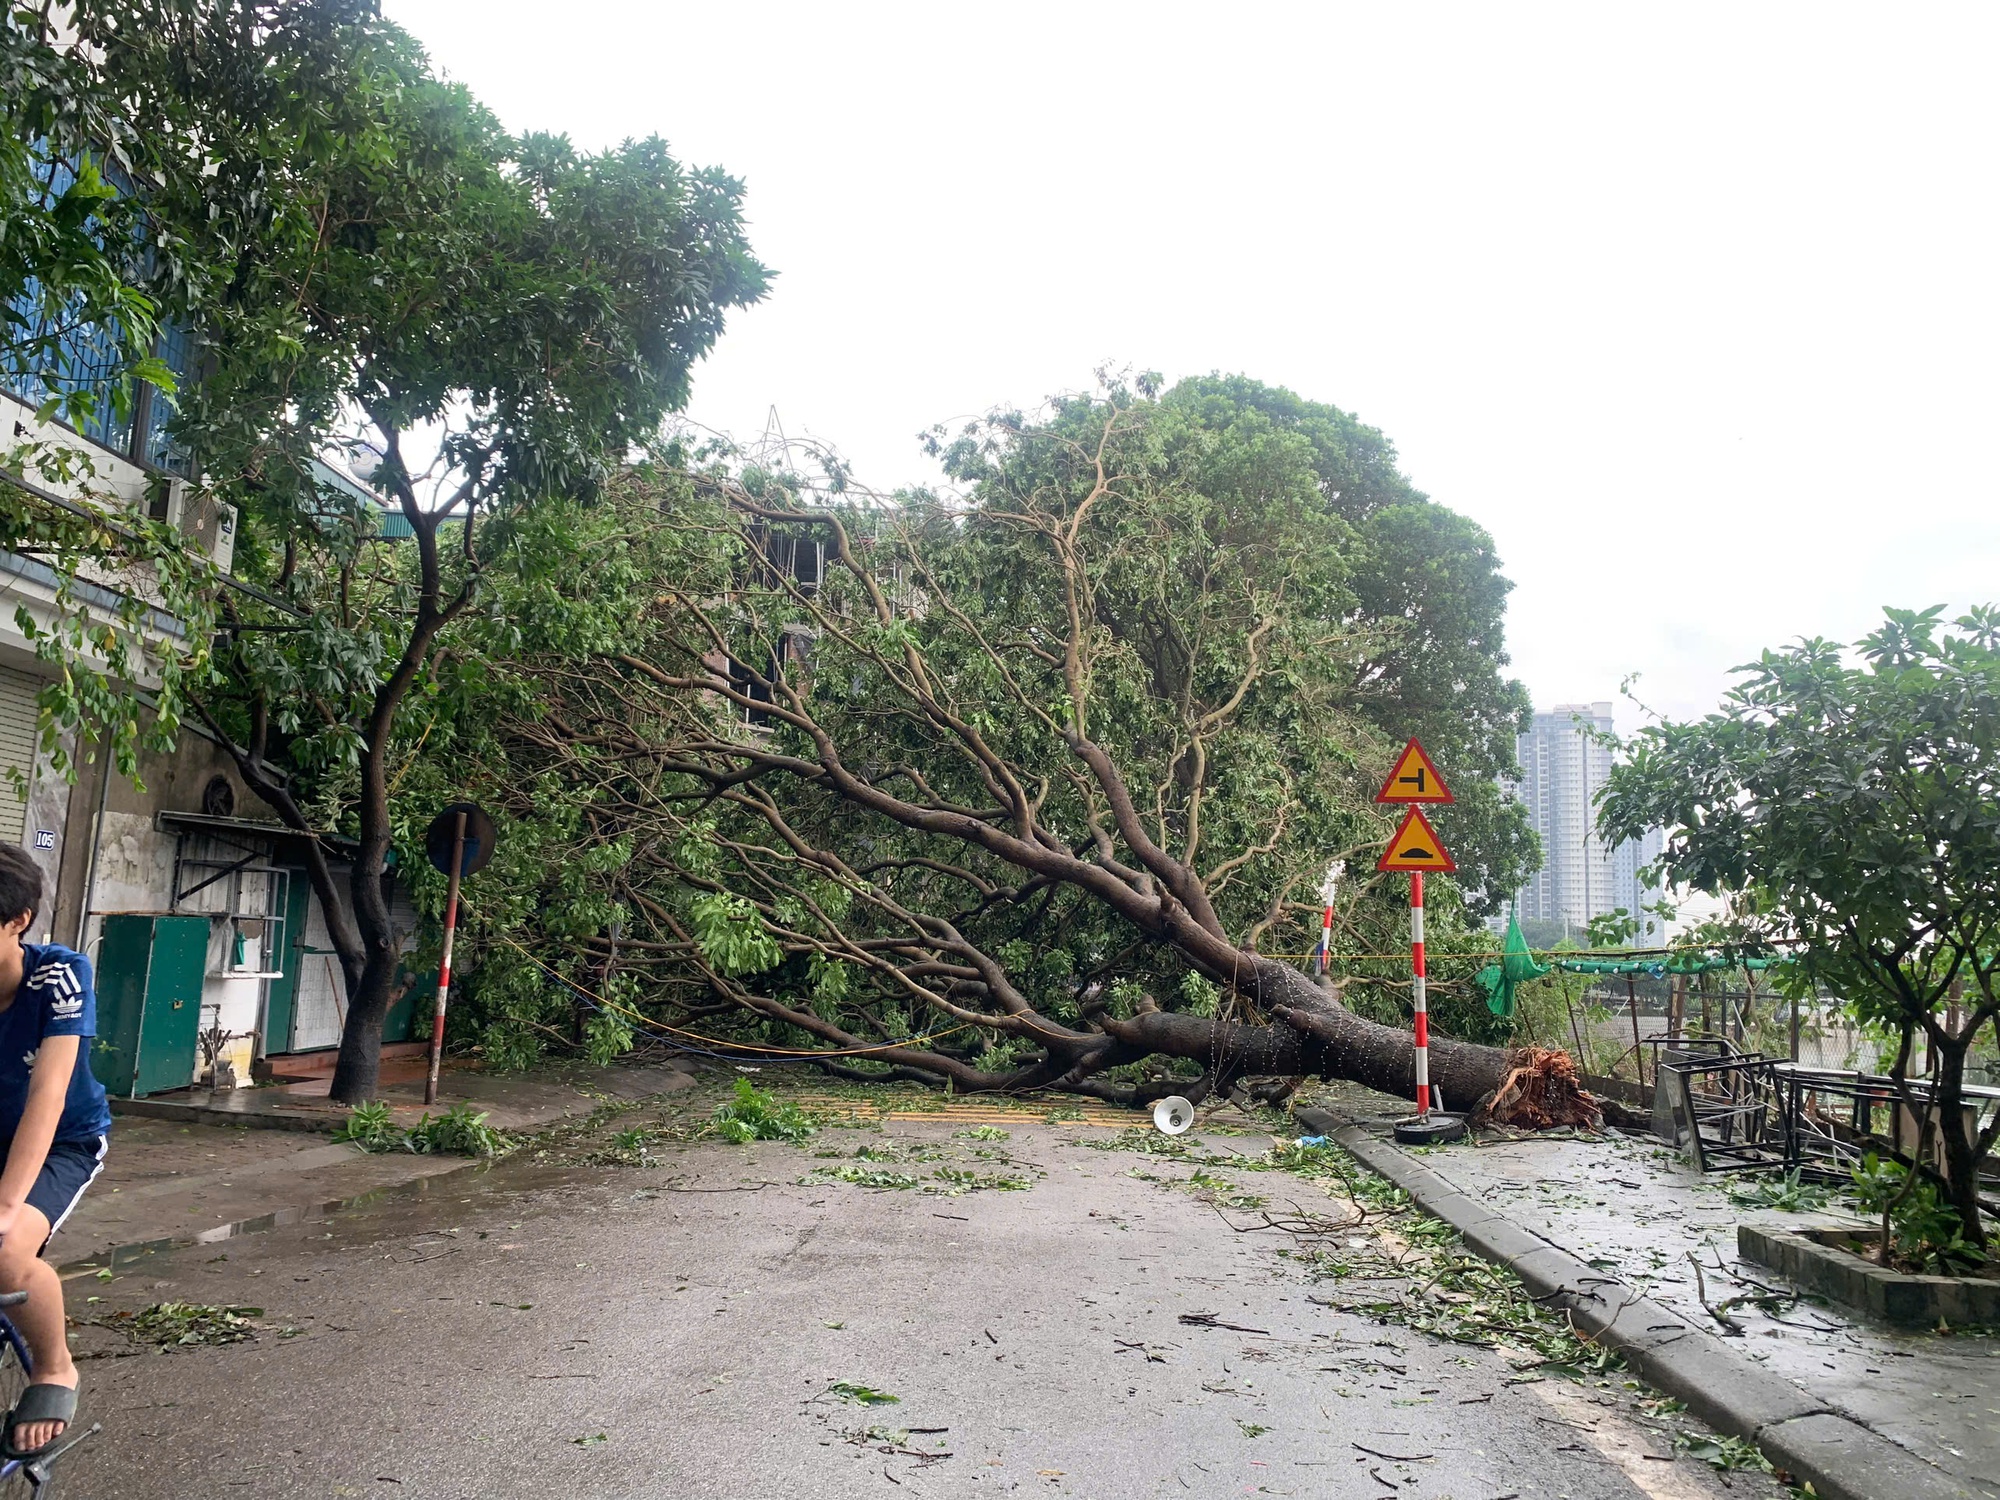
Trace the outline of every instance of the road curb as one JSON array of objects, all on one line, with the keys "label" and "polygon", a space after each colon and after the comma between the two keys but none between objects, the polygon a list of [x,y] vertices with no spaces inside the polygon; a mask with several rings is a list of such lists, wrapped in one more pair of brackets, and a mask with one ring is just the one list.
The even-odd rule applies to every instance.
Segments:
[{"label": "road curb", "polygon": [[345,1114],[326,1109],[316,1111],[232,1110],[185,1102],[114,1096],[109,1101],[112,1114],[198,1125],[331,1134],[344,1123]]},{"label": "road curb", "polygon": [[1790,1382],[1733,1353],[1673,1311],[1460,1191],[1442,1176],[1370,1132],[1327,1111],[1308,1108],[1295,1112],[1303,1128],[1336,1141],[1365,1165],[1409,1194],[1419,1207],[1454,1227],[1473,1252],[1514,1272],[1544,1306],[1566,1310],[1581,1333],[1621,1354],[1645,1382],[1685,1403],[1696,1416],[1721,1433],[1751,1439],[1778,1468],[1811,1485],[1821,1500],[1980,1500],[1977,1492]]}]

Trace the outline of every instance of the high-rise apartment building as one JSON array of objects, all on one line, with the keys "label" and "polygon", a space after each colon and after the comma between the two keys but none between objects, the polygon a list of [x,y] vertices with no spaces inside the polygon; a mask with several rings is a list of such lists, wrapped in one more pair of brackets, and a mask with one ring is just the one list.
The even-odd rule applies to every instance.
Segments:
[{"label": "high-rise apartment building", "polygon": [[1660,892],[1640,874],[1660,853],[1663,835],[1654,829],[1640,840],[1611,845],[1598,834],[1595,801],[1613,765],[1612,750],[1590,733],[1614,728],[1611,702],[1563,704],[1535,715],[1531,730],[1519,737],[1516,750],[1523,777],[1509,789],[1525,807],[1543,848],[1543,865],[1515,895],[1515,913],[1521,920],[1561,923],[1579,935],[1590,919],[1622,908],[1641,923],[1634,942],[1647,945],[1663,941],[1664,925],[1647,907],[1657,902]]}]

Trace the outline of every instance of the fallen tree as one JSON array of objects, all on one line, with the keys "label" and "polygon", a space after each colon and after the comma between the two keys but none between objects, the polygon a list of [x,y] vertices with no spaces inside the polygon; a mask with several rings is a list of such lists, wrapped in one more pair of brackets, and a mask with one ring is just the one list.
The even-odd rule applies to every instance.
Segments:
[{"label": "fallen tree", "polygon": [[[1371,870],[1388,825],[1368,797],[1405,732],[1430,735],[1462,796],[1442,825],[1467,874],[1435,900],[1436,937],[1469,936],[1479,903],[1516,883],[1530,847],[1519,812],[1497,795],[1524,699],[1499,673],[1498,618],[1505,587],[1483,533],[1409,489],[1382,438],[1344,415],[1250,383],[1215,380],[1068,400],[1038,424],[1003,416],[938,444],[966,499],[858,494],[835,465],[815,485],[790,470],[709,471],[660,485],[640,476],[626,500],[709,564],[653,595],[626,648],[589,664],[545,664],[533,710],[507,726],[521,785],[585,788],[596,838],[619,848],[615,887],[629,921],[581,940],[596,984],[617,976],[683,1018],[751,1017],[748,1044],[793,1049],[837,1073],[920,1078],[964,1091],[1059,1089],[1135,1101],[1268,1075],[1343,1077],[1407,1098],[1415,1091],[1410,1030],[1359,1014],[1294,961],[1317,935],[1321,884],[1331,858],[1353,863],[1335,903],[1345,941],[1399,947],[1403,893]],[[1451,1107],[1473,1108],[1507,1082],[1515,1054],[1434,1035],[1429,1070]],[[1407,971],[1386,954],[1371,982]]]}]

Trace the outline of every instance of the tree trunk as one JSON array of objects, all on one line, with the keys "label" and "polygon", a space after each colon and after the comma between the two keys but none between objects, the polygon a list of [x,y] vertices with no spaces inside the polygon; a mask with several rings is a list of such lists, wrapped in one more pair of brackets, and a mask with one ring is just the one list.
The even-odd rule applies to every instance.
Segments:
[{"label": "tree trunk", "polygon": [[358,983],[350,985],[348,1008],[330,1090],[331,1100],[351,1106],[373,1100],[378,1090],[383,1024],[389,1007],[400,956],[400,941],[393,924],[384,879],[389,838],[386,826],[377,840],[364,833],[350,880],[350,900],[363,945],[364,962]]},{"label": "tree trunk", "polygon": [[[1354,1082],[1415,1104],[1415,1048],[1411,1032],[1370,1021],[1329,1000],[1308,976],[1281,963],[1262,959],[1257,968],[1257,997],[1280,1024],[1257,1027],[1159,1011],[1102,1023],[1106,1032],[1135,1055],[1160,1054],[1203,1062],[1215,1090],[1223,1091],[1239,1077],[1311,1075]],[[1454,1041],[1433,1033],[1429,1045],[1429,1079],[1442,1090],[1447,1109],[1469,1111],[1501,1088],[1515,1065],[1516,1055],[1508,1050]]]},{"label": "tree trunk", "polygon": [[351,1106],[373,1100],[378,1090],[383,1024],[392,1001],[396,966],[394,954],[386,963],[377,959],[372,952],[360,982],[351,992],[329,1096],[333,1101]]},{"label": "tree trunk", "polygon": [[1950,1199],[1962,1219],[1966,1240],[1983,1248],[1987,1239],[1979,1197],[1981,1182],[1979,1170],[1980,1155],[1974,1135],[1977,1122],[1967,1121],[1963,1098],[1964,1063],[1972,1037],[1954,1032],[1944,1046],[1932,1041],[1931,1054],[1937,1063],[1934,1110],[1943,1146],[1946,1184]]},{"label": "tree trunk", "polygon": [[[1321,1050],[1317,1067],[1290,1070],[1355,1082],[1416,1103],[1414,1036],[1410,1031],[1370,1021],[1341,1006],[1328,1004],[1308,977],[1280,963],[1265,961],[1258,972],[1265,999],[1276,1019],[1315,1038]],[[1446,1109],[1469,1111],[1502,1087],[1518,1059],[1514,1051],[1447,1039],[1433,1031],[1428,1044],[1428,1080],[1442,1091]]]}]

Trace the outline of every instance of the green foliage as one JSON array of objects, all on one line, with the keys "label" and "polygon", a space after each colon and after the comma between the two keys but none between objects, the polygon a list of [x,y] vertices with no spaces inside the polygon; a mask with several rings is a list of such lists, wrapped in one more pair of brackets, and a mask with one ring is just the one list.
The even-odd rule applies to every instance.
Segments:
[{"label": "green foliage", "polygon": [[[1218,921],[1274,952],[1304,951],[1328,852],[1378,843],[1383,817],[1370,798],[1383,763],[1414,727],[1468,782],[1451,831],[1469,895],[1439,881],[1432,899],[1432,952],[1484,944],[1471,914],[1516,879],[1532,854],[1519,809],[1503,806],[1487,775],[1509,764],[1522,698],[1495,653],[1504,585],[1484,536],[1409,489],[1385,440],[1344,414],[1247,381],[1192,382],[1165,393],[1143,381],[1056,403],[1034,421],[1001,414],[936,443],[969,499],[865,495],[831,457],[818,474],[683,449],[607,496],[611,538],[645,537],[644,584],[580,560],[563,578],[623,629],[596,669],[536,665],[537,694],[509,702],[498,717],[508,764],[496,787],[562,785],[611,805],[628,860],[615,872],[626,929],[650,947],[627,952],[649,1014],[778,1046],[871,1046],[964,1021],[925,1013],[949,987],[929,965],[948,947],[959,1003],[996,1018],[946,1043],[983,1074],[1018,1077],[1040,1065],[1051,1026],[1089,1035],[1101,1018],[1127,1019],[1152,1006],[1239,1022],[1256,1010],[1154,936],[1141,937],[1088,889],[1022,880],[1001,858],[855,805],[826,778],[772,773],[716,798],[675,767],[728,761],[733,743],[811,763],[821,731],[860,776],[943,809],[989,809],[1008,777],[1035,791],[1043,825],[1080,850],[1103,828],[1109,861],[1135,861],[1067,738],[1079,715],[1147,807],[1169,849],[1212,880]],[[1339,901],[1342,939],[1368,951],[1402,946],[1408,909],[1386,882],[1357,876]],[[548,981],[519,974],[475,983],[475,1004],[546,1025],[530,997]],[[1070,576],[1089,580],[1074,685],[1058,649]],[[721,652],[744,674],[776,673],[740,705],[705,684]],[[824,541],[830,563],[812,590],[794,586],[785,561]],[[858,562],[837,568],[834,531],[785,516],[837,519]],[[567,976],[585,966],[545,942],[529,945]],[[937,715],[951,715],[992,759],[969,755]],[[1110,494],[1091,499],[1102,439]],[[742,1007],[733,1019],[714,1013],[718,993]],[[888,1067],[857,1051],[849,1067]]]},{"label": "green foliage", "polygon": [[1821,1185],[1803,1181],[1799,1170],[1795,1169],[1780,1176],[1756,1175],[1739,1177],[1730,1183],[1727,1190],[1731,1202],[1743,1207],[1764,1208],[1793,1213],[1815,1212],[1825,1208],[1832,1199],[1831,1191]]},{"label": "green foliage", "polygon": [[735,1081],[733,1098],[717,1108],[713,1117],[717,1133],[725,1140],[738,1143],[760,1140],[781,1140],[795,1143],[802,1142],[814,1133],[815,1125],[796,1106],[757,1089],[747,1078],[740,1077]]},{"label": "green foliage", "polygon": [[1353,1297],[1325,1300],[1331,1305],[1413,1329],[1442,1340],[1474,1347],[1529,1352],[1516,1366],[1520,1372],[1544,1371],[1571,1379],[1595,1377],[1623,1367],[1617,1355],[1580,1337],[1565,1321],[1544,1310],[1514,1275],[1469,1253],[1448,1225],[1419,1214],[1406,1194],[1337,1147],[1285,1145],[1272,1150],[1266,1165],[1318,1182],[1380,1223],[1388,1223],[1406,1248],[1396,1253],[1383,1247],[1316,1250],[1303,1255],[1309,1271],[1323,1279],[1356,1287]]},{"label": "green foliage", "polygon": [[915,1189],[919,1184],[918,1176],[890,1168],[855,1162],[813,1168],[810,1175],[868,1188],[900,1190]]},{"label": "green foliage", "polygon": [[861,1383],[842,1380],[830,1383],[823,1394],[854,1403],[866,1405],[899,1404],[901,1398],[895,1395]]},{"label": "green foliage", "polygon": [[608,1011],[599,1011],[593,1014],[585,1026],[585,1056],[598,1067],[607,1065],[616,1058],[631,1050],[635,1037],[632,1025],[625,1017]]},{"label": "green foliage", "polygon": [[[99,485],[89,456],[66,443],[27,442],[0,450],[0,466],[69,496],[64,506],[0,479],[0,530],[12,551],[46,566],[53,581],[53,599],[43,614],[18,603],[10,622],[52,672],[37,696],[40,748],[57,774],[74,778],[78,763],[71,741],[100,741],[118,774],[138,780],[140,752],[170,750],[193,694],[210,679],[210,637],[217,615],[218,573],[175,527],[127,512],[120,497]],[[152,683],[149,703],[129,689],[134,680]],[[8,774],[24,796],[25,773],[10,767]]]},{"label": "green foliage", "polygon": [[[0,288],[0,383],[23,383],[46,400],[41,412],[80,429],[128,414],[142,366],[170,395],[173,383],[153,358],[158,304],[140,284],[148,269],[140,251],[144,212],[138,200],[113,185],[129,165],[134,136],[102,54],[86,45],[63,45],[56,20],[12,5],[0,31]],[[106,7],[85,3],[71,20],[87,31]]]},{"label": "green foliage", "polygon": [[350,1142],[369,1152],[407,1151],[418,1154],[458,1154],[481,1157],[501,1156],[513,1147],[513,1141],[504,1133],[486,1123],[488,1115],[462,1103],[435,1117],[426,1113],[407,1132],[393,1123],[389,1106],[379,1100],[354,1106],[333,1139]]},{"label": "green foliage", "polygon": [[235,1343],[252,1339],[257,1331],[253,1320],[264,1316],[263,1309],[254,1307],[226,1307],[174,1301],[153,1304],[131,1316],[124,1328],[135,1341],[154,1345],[162,1349]]},{"label": "green foliage", "polygon": [[[1903,1061],[1919,1033],[1939,1062],[1937,1106],[1945,1119],[1957,1119],[1966,1051],[2000,1013],[2000,806],[1991,791],[2000,780],[2000,610],[1976,608],[1948,625],[1938,606],[1924,611],[1887,610],[1884,625],[1857,644],[1857,664],[1840,643],[1810,639],[1738,669],[1742,679],[1718,712],[1696,723],[1663,723],[1641,731],[1608,781],[1600,818],[1606,838],[1630,838],[1651,824],[1669,829],[1662,865],[1669,879],[1707,891],[1734,893],[1766,936],[1799,942],[1791,984],[1822,985],[1844,998],[1860,1022],[1896,1034]],[[1946,1174],[1968,1240],[1984,1238],[1974,1194],[1979,1161],[2000,1131],[2000,1120],[1974,1141],[1946,1132]],[[1943,1013],[1961,995],[1956,1027]]]},{"label": "green foliage", "polygon": [[480,1157],[491,1157],[503,1154],[512,1148],[513,1142],[502,1132],[486,1123],[489,1115],[462,1103],[434,1118],[427,1113],[407,1132],[402,1143],[405,1149],[418,1154],[457,1154]]},{"label": "green foliage", "polygon": [[1893,1256],[1919,1273],[1954,1275],[1983,1265],[1987,1258],[1982,1248],[1967,1238],[1958,1210],[1941,1196],[1936,1184],[1921,1174],[1913,1185],[1908,1182],[1909,1170],[1904,1164],[1868,1152],[1852,1171],[1853,1197],[1863,1212],[1878,1215],[1888,1211]]},{"label": "green foliage", "polygon": [[725,893],[704,893],[689,902],[689,914],[696,941],[705,957],[722,973],[731,977],[771,969],[783,958],[783,951],[765,930],[757,909],[745,898]]},{"label": "green foliage", "polygon": [[1188,1014],[1204,1018],[1215,1016],[1218,1008],[1221,992],[1218,986],[1201,974],[1190,971],[1182,975],[1179,987],[1182,999],[1181,1009]]},{"label": "green foliage", "polygon": [[333,1134],[333,1140],[351,1143],[366,1151],[377,1152],[392,1150],[401,1144],[402,1131],[392,1123],[390,1105],[380,1101],[371,1101],[353,1107],[341,1125]]},{"label": "green foliage", "polygon": [[[0,150],[0,292],[32,273],[69,306],[148,354],[153,306],[200,330],[204,378],[176,395],[175,440],[202,455],[207,486],[241,511],[235,572],[255,589],[223,596],[210,576],[157,603],[182,616],[202,648],[166,658],[161,708],[146,732],[170,742],[184,707],[225,740],[249,786],[292,828],[358,838],[347,904],[318,859],[311,863],[358,1026],[394,975],[367,955],[396,949],[377,881],[436,802],[405,810],[391,793],[474,767],[517,787],[502,762],[447,758],[520,698],[508,675],[525,657],[570,664],[616,646],[636,612],[624,588],[642,575],[655,598],[661,573],[623,561],[648,547],[643,534],[605,541],[582,588],[579,546],[603,537],[580,519],[688,392],[691,368],[719,336],[726,312],[761,298],[768,276],[744,242],[740,184],[719,171],[685,169],[656,137],[589,154],[554,135],[509,136],[464,89],[436,78],[418,46],[366,1],[82,0],[72,14],[85,44],[64,52],[32,17],[6,32],[4,104],[23,129],[61,123],[46,151],[107,143],[146,178],[143,244],[115,238],[127,204],[102,196],[87,169],[74,193],[28,205],[36,164],[15,144]],[[36,643],[61,670],[42,707],[48,736],[107,714],[122,762],[142,714],[82,680],[107,666],[135,681],[164,674],[120,669],[104,620],[78,615],[78,627]],[[519,987],[473,1018],[501,1061],[520,1062],[541,1017]],[[55,543],[79,567],[149,565],[158,549],[113,527],[82,537],[72,525]],[[383,540],[379,506],[320,461],[340,448],[414,535],[404,544]],[[403,460],[404,437],[420,432],[440,450],[428,474]],[[61,276],[96,239],[133,248]],[[599,1025],[587,1039],[594,1057],[617,1050],[618,1029]],[[161,372],[134,360],[128,374],[157,381]]]},{"label": "green foliage", "polygon": [[1773,1466],[1751,1440],[1741,1437],[1680,1432],[1675,1434],[1675,1448],[1722,1471],[1774,1472]]}]

